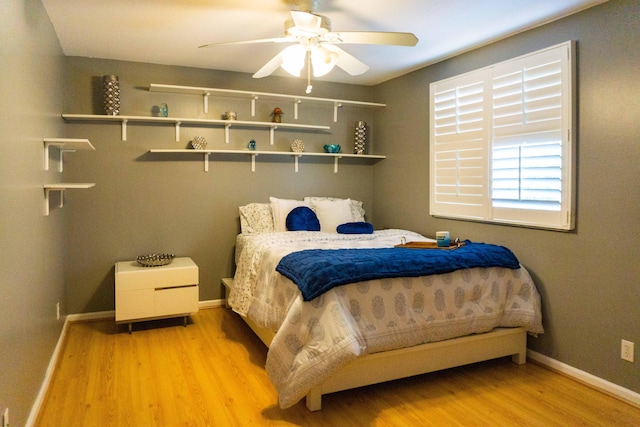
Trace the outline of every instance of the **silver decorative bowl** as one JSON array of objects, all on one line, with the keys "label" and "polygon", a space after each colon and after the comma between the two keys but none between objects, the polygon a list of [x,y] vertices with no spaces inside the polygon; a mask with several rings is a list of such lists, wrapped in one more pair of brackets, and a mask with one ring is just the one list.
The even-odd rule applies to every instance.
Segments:
[{"label": "silver decorative bowl", "polygon": [[141,265],[145,267],[153,267],[162,266],[170,264],[175,256],[174,254],[168,254],[151,254],[138,256],[136,260]]}]

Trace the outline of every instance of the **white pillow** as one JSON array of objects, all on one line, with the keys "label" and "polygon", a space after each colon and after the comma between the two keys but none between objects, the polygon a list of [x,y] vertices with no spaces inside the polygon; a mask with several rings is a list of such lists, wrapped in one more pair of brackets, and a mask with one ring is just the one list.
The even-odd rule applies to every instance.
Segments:
[{"label": "white pillow", "polygon": [[308,203],[299,200],[281,199],[270,197],[271,207],[273,218],[274,232],[287,232],[286,223],[287,215],[295,208],[301,206],[311,207]]},{"label": "white pillow", "polygon": [[[353,222],[365,222],[365,212],[363,208],[363,202],[357,200],[351,199],[351,209],[353,217]],[[324,201],[328,200],[332,201],[341,200],[345,200],[340,198],[330,197],[307,196],[304,199],[305,202],[312,204],[317,201]]]},{"label": "white pillow", "polygon": [[336,233],[339,225],[350,222],[354,222],[354,220],[351,208],[351,203],[350,199],[344,199],[340,200],[318,200],[312,202],[311,207],[316,213],[320,222],[322,232],[331,232]]}]

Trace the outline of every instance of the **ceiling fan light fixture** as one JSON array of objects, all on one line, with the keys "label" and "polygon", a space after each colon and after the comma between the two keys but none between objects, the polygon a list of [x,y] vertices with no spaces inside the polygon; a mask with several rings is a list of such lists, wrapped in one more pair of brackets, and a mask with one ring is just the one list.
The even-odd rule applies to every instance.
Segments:
[{"label": "ceiling fan light fixture", "polygon": [[281,67],[290,74],[294,76],[299,77],[302,69],[304,66],[304,62],[306,55],[306,51],[300,44],[296,44],[288,47],[282,51],[282,62]]}]

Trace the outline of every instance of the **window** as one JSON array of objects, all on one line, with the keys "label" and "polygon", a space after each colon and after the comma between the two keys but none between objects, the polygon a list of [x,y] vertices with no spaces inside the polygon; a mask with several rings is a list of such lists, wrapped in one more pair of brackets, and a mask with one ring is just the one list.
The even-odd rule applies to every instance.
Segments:
[{"label": "window", "polygon": [[437,216],[571,231],[574,225],[573,128],[573,56],[572,42],[566,42],[537,52],[434,83],[430,87],[430,215]]}]

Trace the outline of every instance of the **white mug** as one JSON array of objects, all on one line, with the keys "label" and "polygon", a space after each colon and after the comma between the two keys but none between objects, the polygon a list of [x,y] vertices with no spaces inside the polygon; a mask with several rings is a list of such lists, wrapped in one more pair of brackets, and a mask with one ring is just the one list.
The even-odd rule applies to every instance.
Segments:
[{"label": "white mug", "polygon": [[449,247],[450,245],[450,235],[448,231],[438,231],[437,233],[436,231],[436,236],[437,246],[440,247]]}]

